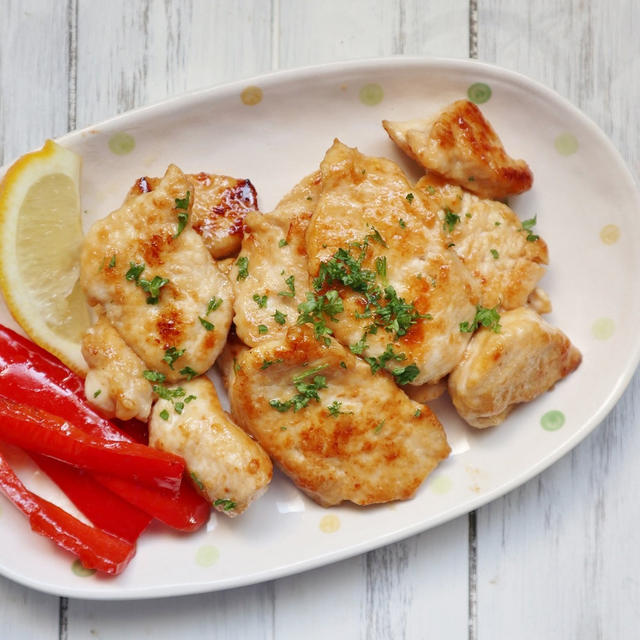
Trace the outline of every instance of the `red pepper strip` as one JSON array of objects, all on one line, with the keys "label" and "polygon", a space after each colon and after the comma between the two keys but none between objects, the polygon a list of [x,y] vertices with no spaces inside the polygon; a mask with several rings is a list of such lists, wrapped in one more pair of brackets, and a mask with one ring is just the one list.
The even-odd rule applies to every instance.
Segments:
[{"label": "red pepper strip", "polygon": [[30,525],[33,531],[49,538],[59,546],[77,555],[86,568],[98,570],[114,576],[122,572],[136,552],[134,545],[94,527],[85,524],[58,507],[27,490],[0,454],[0,490],[20,509],[29,516]]},{"label": "red pepper strip", "polygon": [[177,492],[180,486],[184,469],[184,460],[175,455],[136,443],[98,439],[90,436],[63,419],[34,407],[23,405],[0,395],[0,439],[32,452],[44,454],[80,468],[136,480],[141,483],[163,488]]},{"label": "red pepper strip", "polygon": [[[88,404],[84,396],[84,385],[83,380],[50,354],[14,331],[0,324],[0,394],[18,398],[24,403],[34,405],[70,421],[77,427],[93,435],[99,435],[108,440],[119,440],[131,442],[134,438],[121,431],[94,411]],[[119,479],[122,490],[116,493],[142,510],[172,527],[182,530],[191,530],[203,525],[209,517],[210,505],[197,494],[189,482],[183,482],[178,494],[155,490]]]},{"label": "red pepper strip", "polygon": [[153,518],[98,483],[90,474],[48,457],[37,454],[30,455],[38,465],[60,488],[79,510],[97,527],[111,534],[128,541],[134,543]]},{"label": "red pepper strip", "polygon": [[205,525],[211,515],[211,504],[198,494],[187,478],[184,479],[177,494],[156,490],[138,485],[133,493],[130,489],[130,483],[114,476],[101,475],[96,475],[96,479],[114,493],[125,499],[138,508],[151,514],[156,518],[171,527],[183,531],[194,531]]}]

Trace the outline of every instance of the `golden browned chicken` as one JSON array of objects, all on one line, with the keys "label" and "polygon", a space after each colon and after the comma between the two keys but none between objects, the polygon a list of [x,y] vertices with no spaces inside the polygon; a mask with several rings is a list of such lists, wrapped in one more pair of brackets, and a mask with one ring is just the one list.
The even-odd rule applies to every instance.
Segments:
[{"label": "golden browned chicken", "polygon": [[450,451],[444,432],[437,419],[428,408],[412,401],[398,388],[386,373],[372,378],[369,366],[332,339],[328,344],[316,340],[310,327],[291,327],[283,340],[268,342],[239,353],[230,381],[230,401],[234,420],[256,438],[282,470],[306,493],[323,506],[334,505],[346,500],[363,505],[410,498],[425,478]]},{"label": "golden browned chicken", "polygon": [[98,318],[95,324],[87,330],[82,341],[82,353],[89,368],[85,381],[85,394],[89,402],[107,416],[125,420],[136,418],[146,422],[150,412],[153,398],[151,383],[143,376],[146,366],[124,341],[106,318],[100,309]]},{"label": "golden browned chicken", "polygon": [[373,372],[386,367],[400,384],[437,382],[459,362],[470,336],[459,330],[460,323],[473,318],[478,298],[477,284],[455,253],[446,247],[441,231],[441,223],[436,211],[430,211],[413,191],[401,169],[390,160],[365,156],[336,140],[321,164],[323,189],[307,232],[308,269],[314,278],[315,302],[311,301],[305,317],[321,335],[324,324],[330,328],[338,340],[370,363]]},{"label": "golden browned chicken", "polygon": [[[197,174],[186,174],[195,186],[190,219],[192,228],[201,236],[212,257],[219,259],[233,255],[239,251],[244,231],[244,218],[249,211],[258,211],[257,193],[250,180],[201,172]],[[159,177],[141,177],[129,191],[127,199],[152,191],[161,182]]]},{"label": "golden browned chicken", "polygon": [[534,230],[535,219],[523,221],[506,205],[498,201],[481,199],[455,185],[443,184],[425,177],[416,184],[416,192],[423,197],[428,208],[436,211],[441,222],[440,226],[447,245],[462,261],[479,284],[481,295],[481,304],[486,307],[500,306],[506,309],[513,309],[524,305],[545,272],[545,266],[548,262],[548,251],[546,243]]},{"label": "golden browned chicken", "polygon": [[154,406],[149,424],[149,444],[154,447],[183,457],[192,478],[202,494],[209,499],[215,509],[231,517],[238,515],[246,509],[250,503],[265,492],[272,476],[272,463],[262,448],[231,420],[221,406],[213,383],[207,377],[203,376],[178,386],[166,387],[167,397],[159,399]]},{"label": "golden browned chicken", "polygon": [[551,326],[530,308],[524,307],[501,313],[498,331],[483,327],[473,336],[462,361],[449,376],[449,391],[455,407],[460,415],[473,427],[483,428],[500,424],[516,404],[530,401],[547,390],[578,367],[581,361],[581,355],[562,331]]},{"label": "golden browned chicken", "polygon": [[305,178],[280,202],[272,213],[262,214],[251,213],[245,218],[246,230],[241,252],[230,275],[235,292],[234,319],[238,336],[248,345],[253,346],[283,334],[298,318],[298,305],[306,300],[306,293],[309,287],[305,242],[305,233],[320,191],[320,177],[319,172]]},{"label": "golden browned chicken", "polygon": [[201,237],[190,227],[189,220],[192,203],[193,183],[173,164],[154,190],[126,201],[122,207],[93,225],[85,238],[81,259],[81,283],[91,305],[101,305],[110,323],[150,370],[157,371],[170,381],[193,377],[209,369],[224,346],[232,315],[233,294],[228,278],[219,270],[206,248]]},{"label": "golden browned chicken", "polygon": [[507,154],[499,137],[476,105],[467,100],[459,100],[448,106],[435,117],[403,121],[393,121],[383,120],[383,126],[391,138],[408,155],[413,158],[427,170],[461,186],[483,198],[498,199],[523,192],[531,188],[533,175],[525,160],[515,160]]}]

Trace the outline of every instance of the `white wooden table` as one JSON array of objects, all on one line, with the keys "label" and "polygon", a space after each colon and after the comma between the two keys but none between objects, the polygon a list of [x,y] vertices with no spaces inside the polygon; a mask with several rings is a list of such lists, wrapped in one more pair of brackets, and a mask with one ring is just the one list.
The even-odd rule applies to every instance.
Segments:
[{"label": "white wooden table", "polygon": [[[0,577],[0,639],[155,638],[311,639],[320,638],[571,639],[640,638],[640,502],[636,494],[640,485],[640,377],[636,375],[624,396],[603,424],[570,454],[524,486],[476,512],[418,536],[356,558],[296,576],[231,591],[156,601],[99,603],[43,595]],[[402,54],[480,59],[521,72],[550,86],[587,113],[613,140],[638,180],[640,169],[640,0],[56,0],[0,0],[0,163],[42,144],[43,140],[181,92],[279,69],[337,60]]]}]

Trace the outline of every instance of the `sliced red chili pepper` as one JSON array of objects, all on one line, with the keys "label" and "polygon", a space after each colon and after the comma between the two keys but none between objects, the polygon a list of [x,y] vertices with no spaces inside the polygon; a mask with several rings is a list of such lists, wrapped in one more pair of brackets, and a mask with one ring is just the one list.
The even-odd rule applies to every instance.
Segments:
[{"label": "sliced red chili pepper", "polygon": [[[134,436],[125,433],[94,411],[85,398],[83,380],[53,356],[21,335],[0,324],[0,394],[19,399],[24,403],[34,405],[70,421],[77,427],[90,434],[100,436],[108,440],[139,441],[144,437],[145,425],[134,424]],[[197,529],[207,521],[210,511],[210,504],[194,490],[189,481],[183,482],[178,493],[174,495],[165,491],[142,487],[134,482],[118,479],[119,489],[117,493],[132,504],[170,526],[183,530]],[[129,421],[125,426],[138,421]]]},{"label": "sliced red chili pepper", "polygon": [[194,531],[200,528],[208,521],[211,511],[211,504],[198,494],[186,477],[183,481],[177,494],[173,494],[137,485],[135,492],[131,490],[131,483],[114,476],[99,475],[95,477],[106,487],[140,509],[146,511],[162,522],[178,530],[187,531]]},{"label": "sliced red chili pepper", "polygon": [[77,555],[85,567],[113,575],[121,574],[135,553],[135,545],[89,525],[83,523],[60,508],[27,490],[0,453],[0,490],[20,509],[28,516],[33,531],[49,538],[59,546]]},{"label": "sliced red chili pepper", "polygon": [[38,454],[30,454],[38,465],[60,488],[73,503],[94,525],[111,534],[133,543],[147,526],[151,520],[151,516],[145,513],[103,486],[87,472],[70,466],[54,459]]},{"label": "sliced red chili pepper", "polygon": [[174,491],[179,489],[184,469],[184,460],[175,455],[140,444],[122,441],[109,441],[93,437],[73,426],[70,422],[35,407],[18,403],[0,395],[0,439],[32,452],[44,454],[80,468],[136,480],[142,483]]}]

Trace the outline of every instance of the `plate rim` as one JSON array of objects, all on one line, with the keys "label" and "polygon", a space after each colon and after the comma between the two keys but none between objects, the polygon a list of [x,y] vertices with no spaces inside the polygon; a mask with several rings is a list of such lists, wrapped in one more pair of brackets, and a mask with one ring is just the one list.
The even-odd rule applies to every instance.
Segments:
[{"label": "plate rim", "polygon": [[[191,584],[171,584],[137,587],[123,587],[113,583],[107,590],[82,587],[62,586],[23,575],[0,564],[0,574],[20,584],[51,595],[98,601],[140,600],[207,593],[256,584],[332,564],[402,540],[458,518],[503,496],[537,476],[573,449],[600,425],[615,406],[634,376],[640,362],[640,332],[635,338],[625,369],[618,376],[606,399],[597,410],[572,436],[522,473],[477,496],[472,496],[443,511],[426,522],[422,521],[375,537],[345,548],[327,551],[311,558],[252,573]],[[258,81],[262,88],[279,84],[287,84],[313,76],[328,76],[348,72],[366,73],[392,67],[425,68],[434,67],[464,72],[475,69],[485,77],[499,78],[509,84],[535,89],[546,100],[560,102],[565,109],[590,129],[590,133],[614,155],[640,210],[640,193],[637,182],[623,157],[608,136],[590,117],[553,89],[517,71],[474,59],[426,56],[389,56],[345,60],[272,71],[190,91],[130,110],[94,124],[67,133],[54,140],[63,145],[81,140],[92,130],[112,129],[125,120],[134,127],[136,121],[143,120],[150,114],[163,116],[184,106],[223,97]],[[12,164],[12,160],[0,168],[0,175]]]}]

